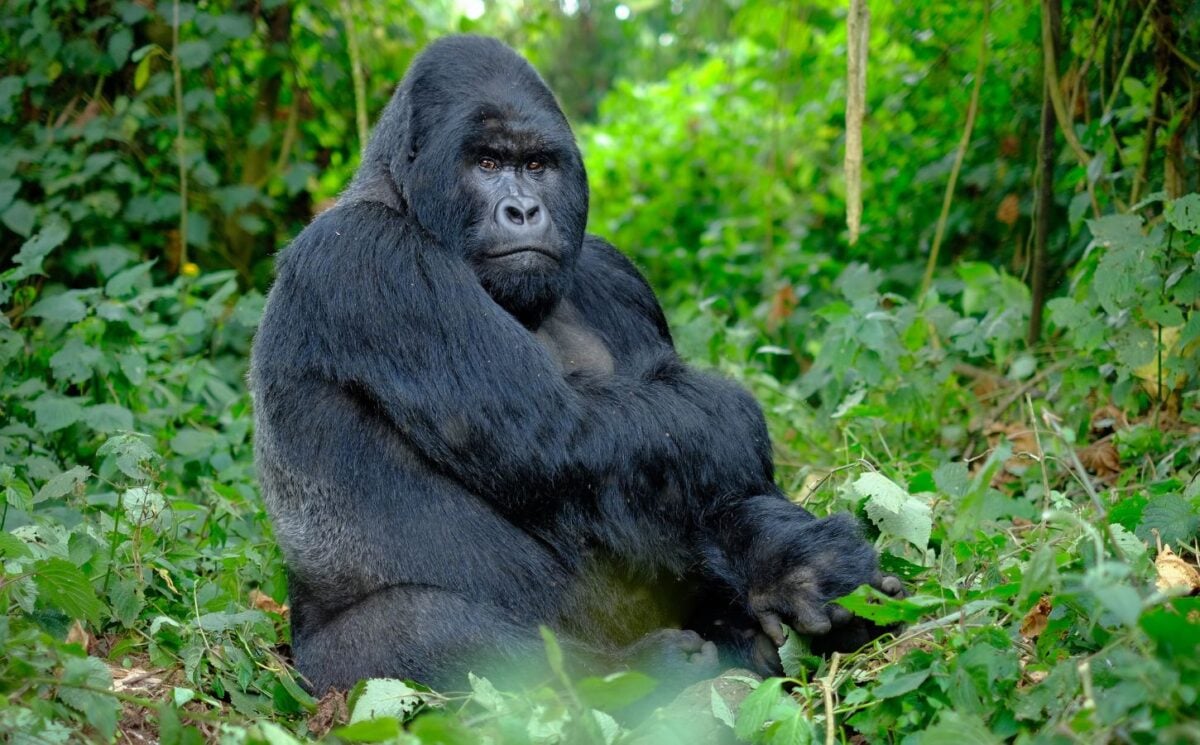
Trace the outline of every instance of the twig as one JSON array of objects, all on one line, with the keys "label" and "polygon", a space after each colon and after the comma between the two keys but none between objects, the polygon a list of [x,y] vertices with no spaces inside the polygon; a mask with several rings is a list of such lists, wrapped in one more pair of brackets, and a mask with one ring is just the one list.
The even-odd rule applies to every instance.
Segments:
[{"label": "twig", "polygon": [[1121,90],[1123,80],[1131,63],[1138,40],[1158,0],[1150,0],[1147,5],[1132,36],[1131,41],[1118,72],[1112,83],[1110,94],[1104,105],[1103,115],[1106,116],[1110,113]]},{"label": "twig", "polygon": [[934,272],[945,231],[956,184],[971,137],[977,113],[980,93],[988,59],[988,30],[990,19],[990,2],[985,2],[983,22],[980,37],[980,49],[978,62],[974,73],[975,77],[965,125],[946,188],[933,242],[921,286],[921,296],[926,295],[931,286]]},{"label": "twig", "polygon": [[865,111],[866,76],[869,41],[869,29],[870,13],[866,0],[851,0],[850,12],[847,18],[847,68],[846,137],[844,167],[844,175],[846,182],[846,206],[850,245],[854,245],[858,239],[861,227],[862,211],[862,170],[863,160],[862,129]]},{"label": "twig", "polygon": [[829,672],[821,681],[824,701],[826,725],[826,745],[835,745],[836,737],[833,697],[833,682],[836,676],[840,660],[839,652],[833,652]]},{"label": "twig", "polygon": [[176,110],[176,121],[177,133],[176,142],[180,188],[180,225],[179,252],[177,270],[181,270],[188,262],[187,248],[188,236],[188,179],[185,155],[185,112],[183,96],[181,64],[178,57],[180,22],[180,0],[173,0],[172,46],[171,58]]},{"label": "twig", "polygon": [[1042,36],[1046,87],[1046,92],[1051,102],[1065,139],[1080,164],[1086,169],[1091,159],[1069,124],[1070,120],[1060,89],[1060,83],[1057,67],[1057,56],[1053,41],[1053,35],[1048,4],[1051,0],[1042,0]]},{"label": "twig", "polygon": [[354,15],[353,0],[341,0],[341,7],[347,35],[355,102],[356,119],[360,150],[364,150],[366,146],[369,132],[366,103],[365,79],[363,73]]}]

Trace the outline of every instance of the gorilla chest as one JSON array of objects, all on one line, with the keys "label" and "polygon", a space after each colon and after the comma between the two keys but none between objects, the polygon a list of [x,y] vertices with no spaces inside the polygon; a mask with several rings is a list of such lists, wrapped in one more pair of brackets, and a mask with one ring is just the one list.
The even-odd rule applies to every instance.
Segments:
[{"label": "gorilla chest", "polygon": [[570,303],[564,301],[544,320],[535,333],[536,338],[543,344],[563,368],[564,373],[583,372],[607,375],[614,371],[614,361],[611,352],[597,333],[588,327],[580,315]]}]

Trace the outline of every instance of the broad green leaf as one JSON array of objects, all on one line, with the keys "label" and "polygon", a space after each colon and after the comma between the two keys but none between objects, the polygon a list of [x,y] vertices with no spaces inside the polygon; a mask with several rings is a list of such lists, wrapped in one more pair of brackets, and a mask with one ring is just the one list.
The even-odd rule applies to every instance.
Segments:
[{"label": "broad green leaf", "polygon": [[109,57],[117,68],[121,68],[127,61],[133,45],[133,40],[132,31],[127,27],[122,27],[117,29],[109,39],[107,45],[107,49]]},{"label": "broad green leaf", "polygon": [[85,483],[92,473],[86,466],[76,466],[55,476],[45,483],[35,496],[32,502],[37,503],[47,500],[60,498],[74,490],[77,485]]},{"label": "broad green leaf", "polygon": [[351,711],[350,720],[352,724],[385,717],[391,717],[403,722],[415,712],[422,702],[421,693],[403,681],[392,679],[375,678],[366,680],[354,689],[350,703]]},{"label": "broad green leaf", "polygon": [[968,493],[970,486],[970,477],[966,464],[959,461],[944,463],[933,474],[934,481],[940,491],[956,500],[960,499]]},{"label": "broad green leaf", "polygon": [[98,450],[97,454],[101,456],[114,456],[117,468],[130,479],[141,480],[147,479],[150,475],[144,466],[157,460],[158,456],[149,446],[142,435],[135,433],[122,433],[109,438]]},{"label": "broad green leaf", "polygon": [[620,709],[646,696],[658,686],[657,681],[641,672],[631,670],[618,672],[602,677],[587,677],[577,682],[577,692],[584,703],[593,708],[611,711]]},{"label": "broad green leaf", "polygon": [[941,598],[925,595],[916,595],[905,598],[892,598],[864,584],[848,595],[838,598],[834,602],[848,609],[855,615],[881,625],[886,625],[901,622],[913,622],[928,614],[931,610],[943,608],[947,605],[947,601]]},{"label": "broad green leaf", "polygon": [[1178,494],[1164,494],[1152,498],[1142,511],[1142,520],[1135,531],[1136,535],[1148,544],[1154,545],[1156,541],[1155,532],[1164,545],[1177,547],[1189,544],[1195,538],[1200,527],[1200,516],[1195,507]]},{"label": "broad green leaf", "polygon": [[13,259],[16,268],[9,274],[8,279],[14,282],[21,280],[33,275],[41,275],[45,274],[42,264],[43,260],[56,248],[64,242],[70,233],[68,227],[62,223],[56,223],[47,227],[25,242]]},{"label": "broad green leaf", "polygon": [[710,710],[714,717],[726,725],[731,728],[735,728],[735,717],[729,705],[722,696],[718,693],[716,685],[710,684]]},{"label": "broad green leaf", "polygon": [[256,725],[264,741],[269,745],[301,745],[301,741],[279,725],[271,722],[260,722]]},{"label": "broad green leaf", "polygon": [[0,216],[0,222],[16,233],[27,238],[31,235],[36,218],[33,206],[24,200],[17,198]]},{"label": "broad green leaf", "polygon": [[103,358],[101,351],[84,343],[80,338],[71,337],[50,359],[51,368],[56,379],[61,381],[77,384],[84,382],[91,377],[94,369]]},{"label": "broad green leaf", "polygon": [[205,65],[212,56],[212,47],[210,43],[204,40],[190,40],[181,43],[177,48],[176,55],[183,70],[189,70],[196,69]]},{"label": "broad green leaf", "polygon": [[64,323],[73,323],[83,319],[87,314],[87,306],[79,297],[79,292],[69,290],[64,292],[42,298],[26,311],[26,315]]},{"label": "broad green leaf", "polygon": [[929,677],[932,671],[927,668],[908,673],[889,674],[892,668],[888,668],[880,677],[881,683],[872,690],[872,694],[879,699],[885,699],[901,696],[919,688]]},{"label": "broad green leaf", "polygon": [[332,734],[341,740],[349,742],[366,742],[371,743],[388,741],[398,737],[401,731],[400,722],[394,717],[381,717],[373,719],[357,721],[333,730]]},{"label": "broad green leaf", "polygon": [[1193,233],[1200,234],[1200,194],[1192,193],[1167,203],[1165,211],[1165,218],[1176,229]]},{"label": "broad green leaf", "polygon": [[98,404],[87,407],[84,413],[84,421],[92,430],[102,433],[110,433],[118,431],[133,429],[134,421],[132,412],[122,406],[115,404]]},{"label": "broad green leaf", "polygon": [[1000,745],[1003,741],[989,730],[981,719],[976,715],[958,712],[953,710],[944,710],[939,718],[937,723],[920,733],[918,742],[922,745]]},{"label": "broad green leaf", "polygon": [[468,681],[472,690],[472,699],[476,703],[490,711],[497,712],[503,710],[505,703],[502,695],[488,679],[477,676],[473,673],[468,673]]},{"label": "broad green leaf", "polygon": [[929,505],[923,501],[910,495],[901,487],[880,473],[869,472],[861,475],[853,484],[853,490],[866,499],[866,510],[868,516],[882,532],[905,539],[920,550],[927,548],[932,528],[932,515]]},{"label": "broad green leaf", "polygon": [[170,441],[171,450],[184,457],[196,457],[206,453],[214,446],[217,436],[211,432],[188,428],[179,431]]},{"label": "broad green leaf", "polygon": [[106,607],[99,601],[89,581],[78,567],[64,559],[50,558],[35,563],[33,567],[34,577],[41,601],[64,612],[69,618],[98,622]]},{"label": "broad green leaf", "polygon": [[799,707],[798,703],[782,690],[785,678],[771,678],[762,682],[743,702],[738,712],[735,724],[735,735],[742,740],[755,739],[769,722],[779,720],[794,715]]},{"label": "broad green leaf", "polygon": [[65,428],[81,420],[85,411],[76,398],[70,398],[51,393],[45,393],[29,405],[35,415],[37,428],[44,433],[51,433]]},{"label": "broad green leaf", "polygon": [[58,689],[58,698],[72,708],[81,713],[89,724],[101,733],[106,740],[112,737],[115,731],[120,704],[116,698],[100,692],[112,688],[112,675],[103,661],[94,657],[71,657],[66,660]]}]

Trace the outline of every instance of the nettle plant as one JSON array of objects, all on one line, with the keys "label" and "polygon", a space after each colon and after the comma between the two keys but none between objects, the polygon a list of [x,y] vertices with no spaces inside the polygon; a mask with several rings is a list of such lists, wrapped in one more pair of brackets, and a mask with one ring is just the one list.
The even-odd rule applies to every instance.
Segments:
[{"label": "nettle plant", "polygon": [[[1101,374],[1114,379],[1113,398],[1138,410],[1149,400],[1178,410],[1185,422],[1200,423],[1196,402],[1200,393],[1200,316],[1196,306],[1200,298],[1200,193],[1168,201],[1160,192],[1137,204],[1131,213],[1109,215],[1086,222],[1093,239],[1074,276],[1069,295],[1048,302],[1051,321],[1064,331],[1064,338],[1083,358],[1084,367],[1098,368]],[[1162,219],[1148,223],[1137,212],[1162,203]]]}]

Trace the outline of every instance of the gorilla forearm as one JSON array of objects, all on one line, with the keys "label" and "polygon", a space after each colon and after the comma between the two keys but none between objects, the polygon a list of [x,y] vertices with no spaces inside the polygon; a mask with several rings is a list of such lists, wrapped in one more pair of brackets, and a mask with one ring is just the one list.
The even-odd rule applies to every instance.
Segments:
[{"label": "gorilla forearm", "polygon": [[[260,338],[293,358],[275,357],[269,368],[260,364],[255,374],[268,385],[273,376],[317,376],[375,404],[417,452],[474,492],[489,495],[502,507],[522,509],[528,500],[555,499],[588,484],[600,484],[633,470],[670,475],[691,495],[731,490],[752,494],[770,484],[769,446],[757,404],[738,387],[685,368],[667,347],[647,351],[620,372],[573,387],[535,336],[499,307],[450,263],[405,245],[402,220],[383,205],[356,205],[327,212],[291,247],[281,264],[279,286],[291,290],[273,297],[267,314],[295,319],[287,327],[291,340]],[[309,280],[324,276],[323,262],[352,251],[361,270],[338,286],[336,295]],[[361,227],[398,222],[385,245],[375,245],[381,232]],[[395,329],[414,327],[427,332],[399,341]]]}]

